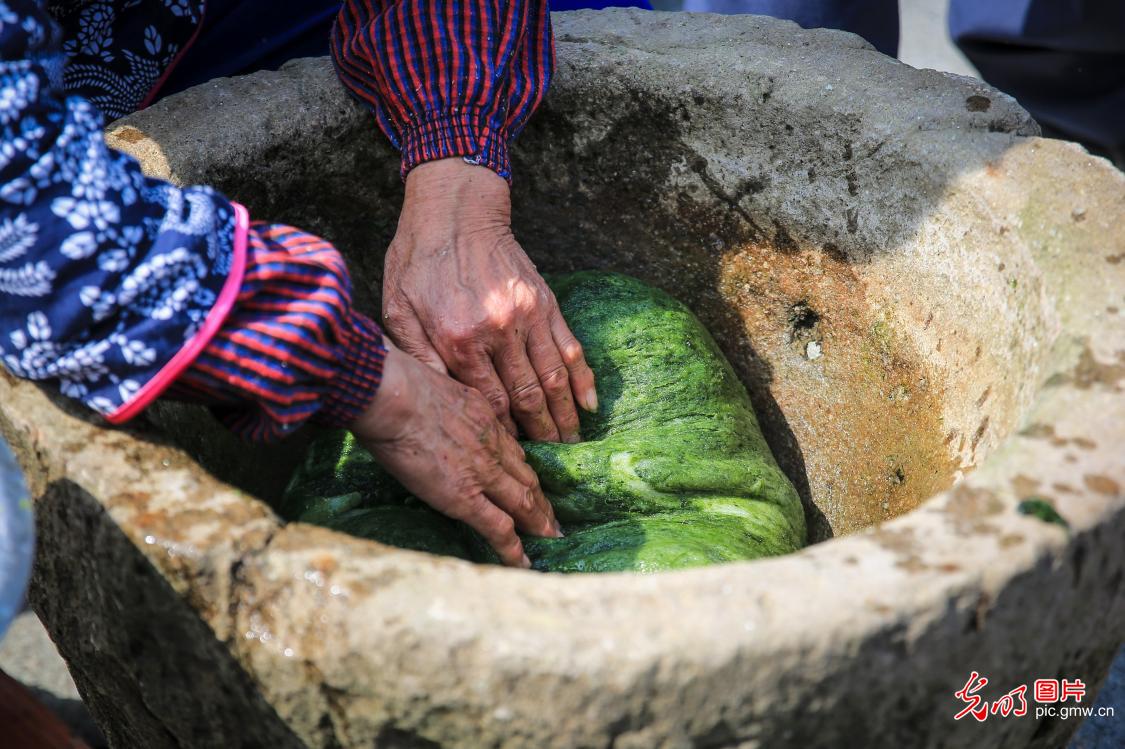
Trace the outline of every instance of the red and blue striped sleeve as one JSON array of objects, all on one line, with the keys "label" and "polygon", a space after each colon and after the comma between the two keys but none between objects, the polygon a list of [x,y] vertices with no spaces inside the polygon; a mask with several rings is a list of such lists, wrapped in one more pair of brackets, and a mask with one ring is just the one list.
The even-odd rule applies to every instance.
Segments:
[{"label": "red and blue striped sleeve", "polygon": [[[353,309],[350,283],[342,258],[327,242],[283,225],[250,224],[246,210],[206,186],[181,187],[146,177],[134,159],[105,147],[103,118],[89,101],[58,85],[67,62],[62,34],[41,0],[0,0],[0,363],[15,376],[56,385],[62,393],[103,414],[112,424],[128,421],[158,397],[176,397],[209,403],[229,425],[248,437],[263,439],[282,436],[308,420],[346,427],[376,397],[386,348],[377,325]],[[113,36],[110,50],[117,59],[152,41],[149,34]],[[125,98],[114,105],[128,108],[140,93],[114,87]],[[145,69],[146,87],[159,71]],[[113,79],[108,70],[99,70],[97,80]]]},{"label": "red and blue striped sleeve", "polygon": [[343,258],[329,242],[289,226],[256,222],[248,230],[246,267],[239,295],[223,325],[187,370],[172,384],[164,397],[209,405],[217,417],[237,434],[254,441],[268,441],[285,436],[307,422],[343,427],[350,425],[374,398],[381,379],[386,350],[378,324],[353,308],[350,280]]},{"label": "red and blue striped sleeve", "polygon": [[331,39],[331,50],[339,76],[351,93],[374,111],[379,126],[402,153],[403,178],[417,163],[458,156],[491,169],[510,181],[509,143],[520,131],[547,91],[555,61],[548,0],[347,0],[338,15]]}]

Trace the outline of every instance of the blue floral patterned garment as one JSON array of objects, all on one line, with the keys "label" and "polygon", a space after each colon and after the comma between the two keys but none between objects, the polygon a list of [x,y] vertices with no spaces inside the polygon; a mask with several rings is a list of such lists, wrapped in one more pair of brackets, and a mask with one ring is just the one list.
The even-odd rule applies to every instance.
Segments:
[{"label": "blue floral patterned garment", "polygon": [[[0,362],[15,375],[50,383],[120,424],[160,395],[208,404],[229,425],[252,439],[273,439],[312,421],[346,427],[369,405],[380,385],[385,348],[378,326],[353,306],[347,267],[332,244],[290,226],[246,222],[245,212],[208,187],[181,188],[144,177],[135,162],[103,145],[103,113],[116,117],[146,106],[158,94],[212,74],[244,72],[307,49],[327,27],[328,0],[207,0],[208,21],[200,0],[0,0]],[[553,46],[546,0],[376,0],[347,0],[339,11],[334,52],[347,86],[380,115],[391,109],[398,117],[392,137],[403,142],[403,172],[424,160],[466,156],[508,178],[507,147],[542,97],[550,77]],[[277,16],[278,26],[262,25],[232,56],[230,40],[261,6]],[[469,60],[488,61],[497,69],[472,77],[456,72]],[[445,67],[451,75],[434,77],[417,72]],[[425,81],[426,86],[403,88],[406,79]],[[445,17],[443,26],[419,21]],[[451,92],[442,80],[460,81]]]},{"label": "blue floral patterned garment", "polygon": [[[90,101],[112,115],[135,110],[149,94],[186,40],[170,38],[168,27],[189,35],[203,4],[182,0],[159,0],[172,23],[160,32],[130,13],[146,2],[60,4],[59,17],[74,25],[67,43],[41,1],[0,0],[0,361],[17,376],[56,383],[62,392],[107,415],[117,411],[193,337],[210,311],[231,269],[234,213],[226,198],[207,187],[180,188],[144,176],[135,161],[104,146],[103,118]],[[114,35],[136,33],[136,45],[119,44]],[[125,10],[118,24],[114,13],[118,5]]]},{"label": "blue floral patterned garment", "polygon": [[186,51],[202,20],[204,5],[201,0],[133,0],[129,1],[53,0],[47,4],[49,12],[63,30],[63,50],[67,58],[63,79],[67,93],[81,96],[92,102],[107,118],[116,119],[142,108],[155,91],[162,78]]}]

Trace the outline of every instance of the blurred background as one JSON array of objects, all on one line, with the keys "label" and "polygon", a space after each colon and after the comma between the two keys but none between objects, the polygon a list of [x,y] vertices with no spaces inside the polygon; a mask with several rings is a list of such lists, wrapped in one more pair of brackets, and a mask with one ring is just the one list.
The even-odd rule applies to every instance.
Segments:
[{"label": "blurred background", "polygon": [[[899,0],[900,24],[900,60],[916,68],[929,68],[979,78],[979,75],[966,58],[956,48],[949,36],[946,23],[947,0]],[[653,7],[658,10],[674,11],[683,10],[684,0],[651,0]]]}]

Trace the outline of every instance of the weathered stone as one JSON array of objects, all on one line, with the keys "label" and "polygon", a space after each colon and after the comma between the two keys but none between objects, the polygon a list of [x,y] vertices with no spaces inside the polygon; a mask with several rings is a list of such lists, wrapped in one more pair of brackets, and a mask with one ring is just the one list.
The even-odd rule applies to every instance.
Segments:
[{"label": "weathered stone", "polygon": [[[1036,126],[1010,98],[976,82],[899,65],[852,36],[758,18],[608,12],[557,16],[559,75],[516,152],[517,235],[544,271],[603,266],[640,276],[682,298],[706,322],[749,387],[774,452],[801,491],[819,543],[790,557],[644,577],[538,575],[399,551],[299,524],[282,527],[260,500],[281,488],[300,440],[272,452],[239,448],[199,411],[164,406],[135,431],[106,431],[29,385],[0,376],[0,427],[21,456],[38,502],[42,549],[32,599],[111,741],[120,746],[470,746],[474,747],[1059,746],[1078,723],[1017,718],[954,722],[955,693],[974,669],[990,678],[986,699],[1047,674],[1100,684],[1125,629],[1125,262],[1125,176],[1072,145],[1035,138]],[[109,140],[142,156],[147,169],[177,181],[214,183],[262,217],[318,230],[348,254],[364,306],[376,311],[382,259],[401,198],[395,158],[367,114],[344,95],[327,60],[305,60],[277,72],[205,84],[114,125]],[[1067,526],[1016,511],[1028,498],[1048,502]]]}]

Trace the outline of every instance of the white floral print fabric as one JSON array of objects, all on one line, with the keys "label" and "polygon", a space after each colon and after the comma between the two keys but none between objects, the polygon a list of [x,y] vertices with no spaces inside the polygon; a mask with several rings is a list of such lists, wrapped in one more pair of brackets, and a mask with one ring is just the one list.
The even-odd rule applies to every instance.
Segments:
[{"label": "white floral print fabric", "polygon": [[[118,93],[128,92],[111,105],[121,108],[137,98],[135,87],[153,84],[176,51],[153,25],[142,25],[133,45],[124,45],[114,20],[116,5],[126,6],[133,13],[142,2],[80,4],[76,34],[65,41],[41,2],[0,0],[0,362],[18,377],[56,382],[63,393],[105,414],[119,410],[194,336],[214,304],[230,270],[234,225],[233,208],[223,196],[207,187],[180,188],[144,176],[133,159],[107,148],[102,137],[103,118],[91,102],[59,87],[61,79],[85,89],[97,77],[104,103]],[[199,5],[187,0],[150,0],[163,14],[197,24]],[[132,78],[63,64],[64,55],[113,64],[123,58]]]},{"label": "white floral print fabric", "polygon": [[138,109],[176,59],[201,22],[203,0],[55,0],[48,4],[48,10],[62,28],[64,39],[62,47],[68,61],[63,74],[67,91],[82,96],[95,105],[105,117],[118,118]]}]

